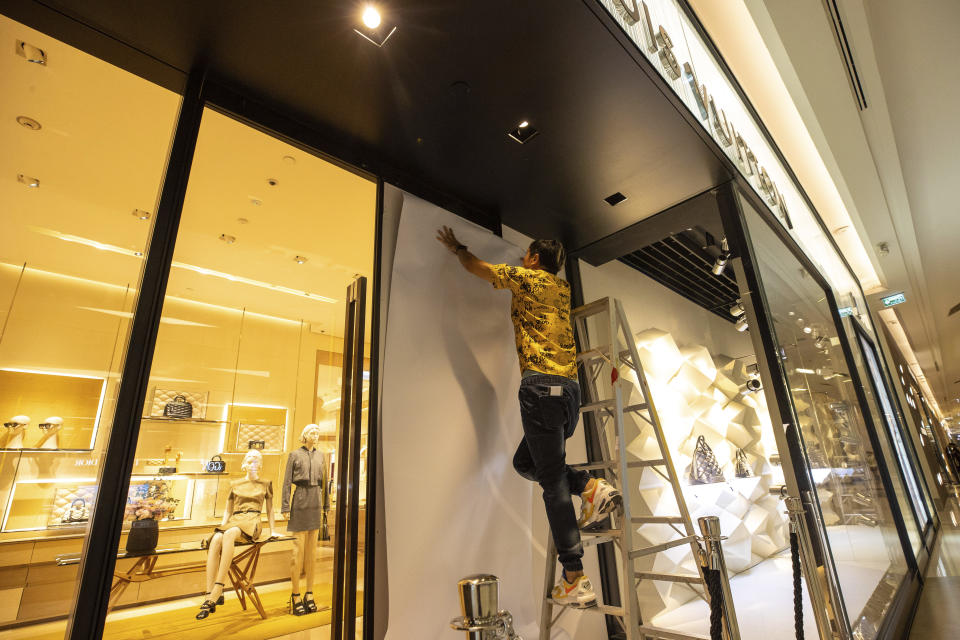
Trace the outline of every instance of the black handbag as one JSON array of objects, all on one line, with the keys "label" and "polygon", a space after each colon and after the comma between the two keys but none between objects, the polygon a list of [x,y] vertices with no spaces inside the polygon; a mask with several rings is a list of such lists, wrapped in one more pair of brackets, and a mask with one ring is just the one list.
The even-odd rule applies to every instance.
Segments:
[{"label": "black handbag", "polygon": [[264,440],[249,440],[248,443],[248,449],[264,450],[266,444]]},{"label": "black handbag", "polygon": [[716,483],[725,481],[718,462],[712,450],[707,443],[703,435],[699,435],[697,439],[691,467],[691,484],[705,484]]},{"label": "black handbag", "polygon": [[735,474],[737,478],[747,478],[752,476],[752,472],[746,455],[742,448],[738,448],[736,451],[735,460]]},{"label": "black handbag", "polygon": [[204,471],[207,473],[226,473],[226,463],[222,458],[222,456],[218,454],[213,456],[209,461],[205,462],[204,467]]},{"label": "black handbag", "polygon": [[164,405],[163,415],[166,417],[182,419],[191,418],[193,413],[193,407],[191,403],[187,401],[185,395],[176,395],[172,401]]}]

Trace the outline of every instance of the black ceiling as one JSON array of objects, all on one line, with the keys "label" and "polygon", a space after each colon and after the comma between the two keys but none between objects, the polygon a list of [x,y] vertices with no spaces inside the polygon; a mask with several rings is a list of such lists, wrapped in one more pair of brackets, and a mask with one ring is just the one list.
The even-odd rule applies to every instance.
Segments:
[{"label": "black ceiling", "polygon": [[[720,159],[666,95],[661,81],[651,79],[595,0],[557,2],[552,0],[466,2],[397,0],[380,2],[386,21],[398,24],[397,32],[381,50],[354,34],[361,3],[286,1],[260,2],[164,0],[133,2],[117,0],[64,0],[42,3],[20,0],[3,4],[3,13],[103,56],[110,46],[84,46],[106,34],[183,73],[202,58],[217,78],[311,126],[370,159],[371,166],[391,166],[434,188],[501,217],[502,222],[530,235],[561,237],[575,250],[730,179]],[[524,146],[509,139],[506,133],[526,118],[542,133]],[[160,82],[172,72],[144,72],[151,66],[124,63],[131,58],[118,53],[114,61]],[[55,30],[48,6],[98,30],[98,34],[60,19]],[[619,190],[629,198],[613,208],[602,199]]]}]

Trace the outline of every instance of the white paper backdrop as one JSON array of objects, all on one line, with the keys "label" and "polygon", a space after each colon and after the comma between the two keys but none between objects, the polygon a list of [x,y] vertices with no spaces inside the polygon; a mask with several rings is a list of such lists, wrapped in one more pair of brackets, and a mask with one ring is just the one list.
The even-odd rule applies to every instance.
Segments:
[{"label": "white paper backdrop", "polygon": [[512,470],[512,456],[522,434],[516,397],[519,374],[509,314],[510,295],[463,271],[456,259],[435,240],[435,230],[445,224],[453,228],[459,239],[485,260],[517,263],[522,251],[489,232],[410,195],[405,195],[392,276],[383,381],[383,450],[390,610],[387,639],[405,640],[412,638],[454,638],[448,620],[460,614],[455,583],[464,576],[485,571],[501,577],[501,607],[511,610],[518,622],[532,622],[539,613],[534,603],[539,596],[529,588],[533,546],[544,533],[531,531],[532,485]]}]

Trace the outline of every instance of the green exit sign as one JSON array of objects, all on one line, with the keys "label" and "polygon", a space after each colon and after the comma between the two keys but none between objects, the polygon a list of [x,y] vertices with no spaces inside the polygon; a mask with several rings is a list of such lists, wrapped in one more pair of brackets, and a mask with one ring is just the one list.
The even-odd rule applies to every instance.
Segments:
[{"label": "green exit sign", "polygon": [[905,302],[905,296],[902,292],[896,294],[890,295],[882,298],[881,301],[885,307],[889,307],[900,304]]}]

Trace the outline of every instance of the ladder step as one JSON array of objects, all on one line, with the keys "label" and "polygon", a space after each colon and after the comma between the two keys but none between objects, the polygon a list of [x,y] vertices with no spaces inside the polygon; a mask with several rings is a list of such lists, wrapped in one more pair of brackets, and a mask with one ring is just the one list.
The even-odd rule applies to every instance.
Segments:
[{"label": "ladder step", "polygon": [[586,546],[593,544],[599,544],[607,541],[618,540],[622,533],[622,529],[598,529],[596,530],[588,530],[580,532],[582,543]]},{"label": "ladder step", "polygon": [[554,606],[568,608],[576,611],[580,611],[598,613],[605,615],[624,617],[624,611],[623,607],[618,607],[601,604],[587,608],[579,608],[557,602],[551,598],[547,598],[547,601]]},{"label": "ladder step", "polygon": [[[605,409],[614,411],[616,402],[614,399],[609,399],[582,405],[579,412],[583,413]],[[637,403],[639,404],[627,405],[623,407],[623,412],[645,410],[649,407],[647,403]]]},{"label": "ladder step", "polygon": [[676,582],[692,584],[702,584],[702,578],[698,575],[684,575],[647,572],[639,571],[634,574],[638,578],[655,581],[661,581]]},{"label": "ladder step", "polygon": [[618,460],[610,460],[591,463],[578,463],[569,465],[571,468],[579,470],[595,470],[613,468],[618,464]]},{"label": "ladder step", "polygon": [[[583,351],[577,354],[577,363],[593,360],[598,358],[609,359],[610,346],[603,346]],[[627,348],[619,352],[618,357],[621,361],[630,355],[630,351]]]},{"label": "ladder step", "polygon": [[697,536],[691,535],[654,546],[638,549],[630,552],[629,557],[633,559],[660,552],[668,549],[693,543],[697,540]]},{"label": "ladder step", "polygon": [[649,460],[629,461],[627,464],[628,468],[638,468],[645,467],[662,466],[666,465],[665,459],[651,459]]},{"label": "ladder step", "polygon": [[637,628],[640,632],[642,638],[653,640],[710,640],[708,637],[696,634],[692,634],[681,632],[645,625],[641,625]]},{"label": "ladder step", "polygon": [[631,518],[631,522],[641,524],[682,524],[684,521],[681,516],[635,516]]},{"label": "ladder step", "polygon": [[571,320],[579,318],[584,318],[608,311],[610,308],[609,298],[603,298],[592,302],[572,309],[570,313]]}]

